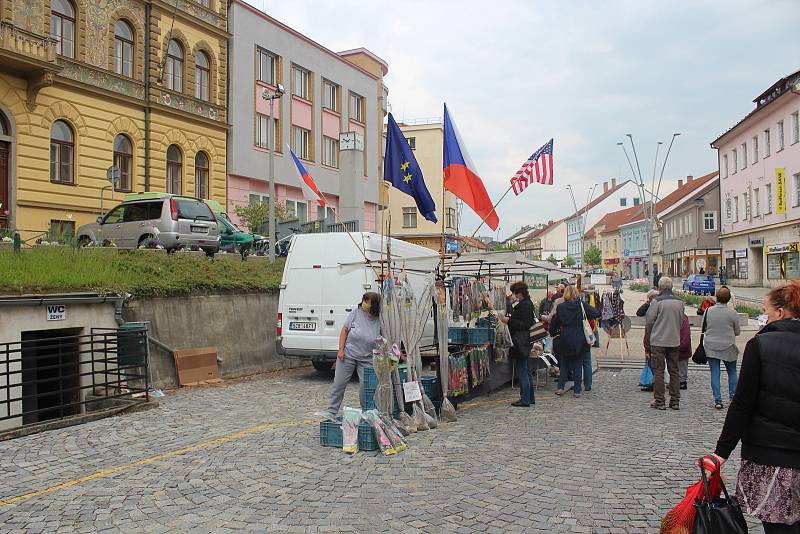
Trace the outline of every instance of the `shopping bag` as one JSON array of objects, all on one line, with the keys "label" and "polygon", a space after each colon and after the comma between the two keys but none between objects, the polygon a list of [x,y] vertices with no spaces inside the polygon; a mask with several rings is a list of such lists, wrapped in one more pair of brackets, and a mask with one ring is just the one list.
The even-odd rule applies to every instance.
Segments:
[{"label": "shopping bag", "polygon": [[694,519],[693,534],[747,534],[748,528],[742,510],[735,497],[730,496],[720,475],[718,461],[714,457],[710,457],[718,467],[711,477],[718,477],[723,496],[714,499],[709,487],[709,481],[706,475],[702,460],[699,462],[704,491],[702,497],[695,501],[694,506],[696,514]]},{"label": "shopping bag", "polygon": [[592,345],[595,343],[595,333],[587,318],[586,314],[585,309],[581,301],[581,307],[583,318],[583,329],[586,341],[587,344]]},{"label": "shopping bag", "polygon": [[706,329],[706,315],[704,315],[699,343],[692,356],[692,361],[697,364],[702,365],[707,364],[707,358],[704,346],[704,333]]},{"label": "shopping bag", "polygon": [[654,379],[653,373],[650,364],[649,360],[646,360],[644,367],[640,373],[639,382],[639,387],[643,388],[647,388],[652,387]]}]

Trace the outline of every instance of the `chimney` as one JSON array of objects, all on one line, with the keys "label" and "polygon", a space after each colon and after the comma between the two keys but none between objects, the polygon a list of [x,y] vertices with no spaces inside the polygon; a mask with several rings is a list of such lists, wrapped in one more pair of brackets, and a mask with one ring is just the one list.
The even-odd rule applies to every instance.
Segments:
[{"label": "chimney", "polygon": [[692,182],[693,180],[693,175],[687,175],[686,182],[688,184]]},{"label": "chimney", "polygon": [[611,183],[611,188],[615,188],[617,184],[617,182],[615,178],[612,178]]},{"label": "chimney", "polygon": [[604,193],[607,193],[608,191],[608,182],[606,181],[603,182],[603,187]]},{"label": "chimney", "polygon": [[681,188],[683,185],[683,181],[682,179],[678,179],[678,188]]}]

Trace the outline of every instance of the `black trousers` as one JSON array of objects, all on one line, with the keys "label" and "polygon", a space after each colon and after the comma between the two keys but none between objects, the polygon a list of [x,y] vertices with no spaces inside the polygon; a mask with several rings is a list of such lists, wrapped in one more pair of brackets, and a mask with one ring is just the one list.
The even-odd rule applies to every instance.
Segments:
[{"label": "black trousers", "polygon": [[800,522],[790,525],[763,522],[765,534],[800,534]]}]

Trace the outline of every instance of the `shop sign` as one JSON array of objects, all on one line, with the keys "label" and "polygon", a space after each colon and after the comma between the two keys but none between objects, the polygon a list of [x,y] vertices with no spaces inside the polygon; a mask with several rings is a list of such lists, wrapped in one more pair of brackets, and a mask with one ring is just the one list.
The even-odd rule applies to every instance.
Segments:
[{"label": "shop sign", "polygon": [[785,176],[785,168],[775,168],[776,182],[776,214],[784,214],[786,211],[786,199]]},{"label": "shop sign", "polygon": [[707,250],[696,250],[695,253],[696,256],[704,256],[707,254]]},{"label": "shop sign", "polygon": [[698,258],[696,261],[696,266],[698,270],[707,268],[706,267],[706,260],[702,258]]},{"label": "shop sign", "polygon": [[608,265],[615,265],[620,263],[620,262],[619,258],[610,258],[603,261]]},{"label": "shop sign", "polygon": [[795,243],[780,244],[776,245],[772,245],[765,247],[765,253],[770,254],[790,252],[798,252],[798,246],[800,243],[795,242]]},{"label": "shop sign", "polygon": [[738,258],[746,258],[747,256],[747,249],[736,249],[735,253],[735,257]]},{"label": "shop sign", "polygon": [[454,240],[447,240],[446,243],[446,252],[449,253],[453,253],[457,252],[458,248],[458,242]]},{"label": "shop sign", "polygon": [[734,251],[732,250],[727,250],[724,252],[724,256],[726,259],[730,258],[734,258]]},{"label": "shop sign", "polygon": [[529,289],[547,289],[548,279],[548,274],[532,274],[526,273],[524,276],[524,282],[528,285]]},{"label": "shop sign", "polygon": [[623,255],[624,257],[628,257],[630,254],[630,250],[628,249],[624,249],[623,251]]},{"label": "shop sign", "polygon": [[749,246],[752,248],[759,248],[764,246],[764,238],[762,237],[750,237],[749,240]]},{"label": "shop sign", "polygon": [[66,305],[46,305],[46,321],[62,321],[66,319]]},{"label": "shop sign", "polygon": [[411,402],[418,401],[422,400],[422,396],[420,392],[419,383],[415,381],[413,382],[404,382],[403,387],[404,397],[406,402]]}]

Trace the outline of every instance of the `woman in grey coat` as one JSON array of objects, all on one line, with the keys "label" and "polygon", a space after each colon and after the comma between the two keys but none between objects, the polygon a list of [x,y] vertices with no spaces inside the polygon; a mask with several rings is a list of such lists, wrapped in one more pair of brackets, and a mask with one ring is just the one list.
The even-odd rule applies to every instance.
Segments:
[{"label": "woman in grey coat", "polygon": [[737,362],[739,353],[735,338],[740,334],[740,329],[738,313],[727,305],[731,298],[729,287],[723,286],[716,291],[717,303],[706,310],[704,319],[706,324],[703,344],[711,373],[711,386],[716,408],[723,409],[720,381],[721,377],[720,362],[724,362],[728,378],[729,398],[734,398],[737,384]]}]

